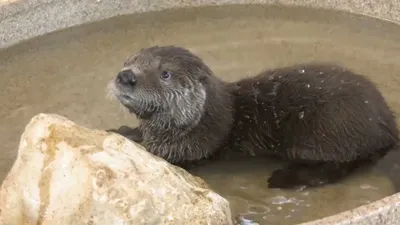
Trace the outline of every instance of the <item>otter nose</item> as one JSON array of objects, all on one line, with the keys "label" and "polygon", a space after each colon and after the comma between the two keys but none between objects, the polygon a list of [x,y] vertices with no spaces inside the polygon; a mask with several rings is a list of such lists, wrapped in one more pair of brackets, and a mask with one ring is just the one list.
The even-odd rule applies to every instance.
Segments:
[{"label": "otter nose", "polygon": [[131,85],[131,86],[135,85],[136,82],[135,75],[132,70],[124,70],[120,72],[119,72],[117,76],[117,82],[124,85]]}]

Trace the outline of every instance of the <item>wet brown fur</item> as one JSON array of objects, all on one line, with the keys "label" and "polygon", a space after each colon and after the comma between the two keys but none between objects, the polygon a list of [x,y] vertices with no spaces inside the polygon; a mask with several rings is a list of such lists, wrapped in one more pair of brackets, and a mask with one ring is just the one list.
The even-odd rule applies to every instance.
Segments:
[{"label": "wet brown fur", "polygon": [[[213,75],[212,71],[199,58],[183,48],[168,46],[145,49],[146,53],[168,61],[178,71],[185,71],[181,73],[177,72],[175,83],[179,80],[191,79],[205,88],[206,98],[204,106],[192,110],[200,110],[200,118],[196,123],[178,127],[172,123],[160,123],[161,118],[156,111],[148,118],[143,119],[139,128],[130,130],[126,128],[115,131],[127,136],[131,133],[137,134],[132,140],[142,141],[149,151],[166,159],[175,164],[191,162],[227,153],[236,152],[248,155],[268,155],[277,156],[293,163],[287,168],[275,171],[269,180],[269,187],[290,188],[301,185],[316,186],[334,182],[344,177],[358,166],[360,162],[367,160],[377,154],[381,156],[398,142],[398,131],[393,113],[374,84],[366,78],[338,65],[323,63],[306,64],[268,70],[256,76],[229,83],[224,82]],[[181,88],[183,85],[175,85],[174,88]],[[190,106],[181,104],[181,109]],[[157,126],[160,124],[168,124],[168,126]]]}]

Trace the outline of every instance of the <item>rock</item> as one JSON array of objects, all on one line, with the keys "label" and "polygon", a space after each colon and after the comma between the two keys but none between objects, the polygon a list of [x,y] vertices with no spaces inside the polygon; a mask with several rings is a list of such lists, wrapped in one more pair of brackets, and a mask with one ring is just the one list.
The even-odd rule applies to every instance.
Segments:
[{"label": "rock", "polygon": [[199,178],[191,175],[184,170],[168,163],[164,160],[149,153],[141,146],[128,140],[117,134],[109,134],[104,131],[92,130],[78,125],[61,116],[52,114],[40,114],[32,118],[21,138],[17,158],[12,168],[1,186],[0,195],[0,225],[111,225],[172,224],[192,224],[226,225],[232,224],[230,209],[228,201],[208,188],[207,184]]}]

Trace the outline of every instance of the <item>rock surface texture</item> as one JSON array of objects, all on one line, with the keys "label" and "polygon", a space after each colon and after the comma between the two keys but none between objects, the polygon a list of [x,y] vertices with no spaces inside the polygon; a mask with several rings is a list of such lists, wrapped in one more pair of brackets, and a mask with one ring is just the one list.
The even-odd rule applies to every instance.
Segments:
[{"label": "rock surface texture", "polygon": [[91,130],[78,125],[59,115],[40,114],[32,118],[21,138],[16,161],[1,187],[0,194],[0,225],[127,225],[156,224],[227,225],[232,224],[229,202],[208,188],[207,184],[202,180],[177,167],[171,165],[165,161],[148,153],[143,147],[115,134],[109,134],[103,131]]}]

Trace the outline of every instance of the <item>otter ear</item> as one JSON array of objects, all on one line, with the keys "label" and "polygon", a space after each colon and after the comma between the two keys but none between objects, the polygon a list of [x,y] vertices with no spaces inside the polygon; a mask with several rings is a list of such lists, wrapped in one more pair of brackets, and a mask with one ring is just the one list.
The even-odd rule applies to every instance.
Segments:
[{"label": "otter ear", "polygon": [[198,78],[200,82],[204,84],[207,83],[208,79],[208,76],[204,74],[200,74],[199,78]]},{"label": "otter ear", "polygon": [[207,76],[203,75],[201,77],[200,75],[199,81],[204,84],[207,83]]}]

